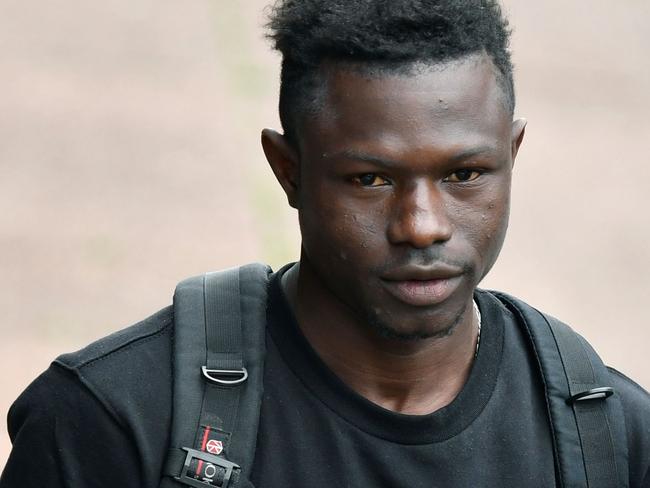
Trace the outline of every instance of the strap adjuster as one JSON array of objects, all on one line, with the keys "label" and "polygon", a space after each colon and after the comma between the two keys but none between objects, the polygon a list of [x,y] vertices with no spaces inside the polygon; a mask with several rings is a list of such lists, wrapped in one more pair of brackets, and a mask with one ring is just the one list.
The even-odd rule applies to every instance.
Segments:
[{"label": "strap adjuster", "polygon": [[574,395],[567,399],[567,404],[575,404],[576,402],[592,400],[601,399],[605,399],[610,396],[614,394],[614,389],[611,387],[599,387],[580,392]]},{"label": "strap adjuster", "polygon": [[[217,486],[221,488],[227,488],[234,470],[241,469],[239,465],[223,458],[203,451],[183,447],[182,450],[187,452],[183,467],[179,476],[174,476],[175,480],[195,488],[204,488]],[[212,465],[214,469],[208,472],[208,467],[205,468],[204,472],[208,481],[201,481],[190,476],[189,473],[192,461],[194,459],[203,461]],[[217,474],[217,469],[213,466],[219,466],[225,471],[220,485],[214,484],[209,480]]]},{"label": "strap adjuster", "polygon": [[248,377],[248,373],[247,369],[243,367],[239,369],[210,369],[206,366],[202,366],[201,369],[203,375],[208,381],[224,386],[231,386],[240,384],[246,381]]}]

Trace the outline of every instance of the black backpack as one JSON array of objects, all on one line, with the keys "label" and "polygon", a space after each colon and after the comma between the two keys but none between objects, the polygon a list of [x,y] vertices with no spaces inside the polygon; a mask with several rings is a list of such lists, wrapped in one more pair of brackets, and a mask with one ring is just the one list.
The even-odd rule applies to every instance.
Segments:
[{"label": "black backpack", "polygon": [[[263,387],[267,288],[271,269],[262,263],[249,265],[190,278],[178,284],[174,297],[173,398],[171,445],[163,471],[160,488],[182,487],[209,488],[253,487],[249,480],[254,457]],[[622,406],[619,397],[608,384],[609,373],[599,357],[585,340],[563,323],[504,293],[491,292],[515,315],[527,334],[537,359],[545,391],[552,435],[557,478],[562,488],[628,488],[627,443]]]}]

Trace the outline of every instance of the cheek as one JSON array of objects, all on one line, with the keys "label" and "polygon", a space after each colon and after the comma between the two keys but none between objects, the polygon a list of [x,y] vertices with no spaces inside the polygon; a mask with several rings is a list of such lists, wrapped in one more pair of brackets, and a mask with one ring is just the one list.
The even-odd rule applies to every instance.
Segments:
[{"label": "cheek", "polygon": [[299,216],[303,245],[313,264],[323,263],[325,269],[330,268],[338,262],[347,260],[351,257],[349,247],[350,241],[356,241],[358,237],[355,234],[356,229],[354,216],[339,206],[332,203],[323,203],[314,205],[306,205],[301,209]]},{"label": "cheek", "polygon": [[482,215],[483,226],[482,227],[481,238],[487,241],[496,240],[500,240],[500,236],[504,235],[507,228],[509,216],[509,202],[507,196],[503,196],[500,198],[495,198],[489,201],[484,207]]},{"label": "cheek", "polygon": [[385,238],[383,211],[371,208],[367,208],[362,211],[359,210],[346,213],[343,218],[343,226],[345,230],[345,239],[342,245],[349,248],[352,253],[356,254],[360,253],[366,255],[369,250],[377,252]]},{"label": "cheek", "polygon": [[[323,270],[329,273],[344,274],[348,268],[357,268],[372,261],[381,254],[382,243],[385,239],[383,210],[374,206],[364,205],[362,209],[357,203],[339,197],[335,201],[322,196],[307,203],[300,209],[299,216],[304,248],[311,257],[312,263],[323,262]],[[326,269],[335,267],[338,269]]]},{"label": "cheek", "polygon": [[484,262],[484,274],[492,267],[498,256],[504,241],[508,225],[509,217],[509,193],[503,193],[488,200],[484,207],[481,215],[482,223],[475,237],[476,241],[476,248],[479,252]]},{"label": "cheek", "polygon": [[453,217],[458,245],[467,245],[467,252],[472,252],[485,263],[492,263],[496,258],[503,242],[508,224],[509,202],[509,194],[507,189],[488,189],[481,195],[477,196],[473,201],[464,201],[452,206]]},{"label": "cheek", "polygon": [[305,224],[313,229],[315,225],[327,234],[328,238],[340,242],[347,242],[348,236],[358,238],[366,234],[375,234],[377,230],[377,222],[375,205],[370,204],[361,199],[348,196],[336,185],[324,184],[310,190],[310,198],[305,202],[301,213],[301,217]]}]

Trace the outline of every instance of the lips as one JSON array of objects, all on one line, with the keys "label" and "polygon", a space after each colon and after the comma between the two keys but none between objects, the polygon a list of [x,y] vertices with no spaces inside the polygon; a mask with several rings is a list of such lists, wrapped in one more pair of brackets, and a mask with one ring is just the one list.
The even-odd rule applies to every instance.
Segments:
[{"label": "lips", "polygon": [[387,291],[400,301],[413,306],[430,306],[442,303],[456,290],[461,281],[462,271],[455,268],[445,266],[427,267],[408,266],[394,270],[382,276],[382,281]]}]

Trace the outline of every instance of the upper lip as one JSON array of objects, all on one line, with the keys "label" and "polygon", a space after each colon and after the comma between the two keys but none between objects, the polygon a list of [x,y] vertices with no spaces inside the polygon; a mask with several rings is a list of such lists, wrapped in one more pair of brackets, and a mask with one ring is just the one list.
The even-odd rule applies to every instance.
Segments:
[{"label": "upper lip", "polygon": [[382,275],[382,279],[389,281],[422,281],[444,279],[452,278],[462,274],[462,269],[439,263],[438,264],[425,266],[409,265],[393,269]]}]

